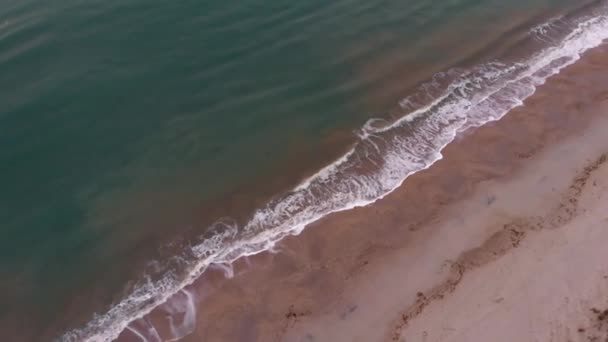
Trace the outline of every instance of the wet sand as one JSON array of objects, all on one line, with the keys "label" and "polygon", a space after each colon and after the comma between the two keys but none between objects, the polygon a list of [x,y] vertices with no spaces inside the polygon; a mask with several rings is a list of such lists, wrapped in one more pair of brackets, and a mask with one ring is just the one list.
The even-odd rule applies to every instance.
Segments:
[{"label": "wet sand", "polygon": [[[195,331],[183,341],[455,341],[567,341],[573,331],[590,339],[606,327],[598,323],[604,309],[608,309],[608,293],[601,291],[608,264],[605,251],[608,204],[603,191],[608,185],[608,173],[605,161],[608,143],[608,47],[602,46],[586,54],[583,59],[552,78],[530,98],[500,121],[466,133],[443,151],[444,158],[428,169],[409,177],[402,187],[373,205],[331,215],[309,227],[301,235],[284,239],[278,250],[239,260],[232,270],[219,268],[207,273],[187,290],[196,302]],[[160,307],[148,317],[163,338],[170,338],[172,332],[167,322],[167,308]],[[173,314],[173,327],[187,327],[185,314]],[[125,330],[119,341],[140,341],[134,333]]]}]

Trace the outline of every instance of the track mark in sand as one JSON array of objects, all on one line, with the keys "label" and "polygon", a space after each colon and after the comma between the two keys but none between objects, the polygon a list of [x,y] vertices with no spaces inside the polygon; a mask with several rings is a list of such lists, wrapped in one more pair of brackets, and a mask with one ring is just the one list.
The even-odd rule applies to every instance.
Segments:
[{"label": "track mark in sand", "polygon": [[[297,310],[294,305],[290,305],[287,311],[284,315],[284,324],[282,329],[278,333],[276,337],[276,341],[281,341],[284,335],[288,329],[294,325],[299,321],[304,318],[311,315],[313,313],[309,310]],[[306,334],[306,341],[314,341],[314,336],[310,334]]]},{"label": "track mark in sand", "polygon": [[[578,215],[578,205],[580,197],[593,172],[608,160],[608,155],[604,154],[582,170],[574,179],[561,198],[557,206],[544,217],[536,217],[518,218],[505,225],[480,246],[462,253],[456,261],[450,261],[446,263],[451,269],[448,279],[435,287],[425,292],[418,292],[415,303],[406,308],[397,320],[388,340],[393,341],[405,341],[401,337],[411,321],[423,312],[425,308],[435,301],[443,299],[455,290],[467,271],[489,264],[519,246],[529,232],[560,227],[568,223]],[[602,319],[598,319],[608,332],[608,311],[602,311]],[[598,339],[589,341],[608,342],[608,339],[603,340]]]},{"label": "track mark in sand", "polygon": [[571,221],[578,213],[577,211],[579,198],[592,173],[608,160],[608,154],[604,154],[597,159],[597,160],[586,167],[583,170],[573,181],[559,205],[557,209],[549,216],[553,218],[549,221],[553,227],[559,227]]},{"label": "track mark in sand", "polygon": [[449,263],[450,269],[450,276],[447,281],[443,282],[426,293],[418,292],[416,301],[413,306],[411,306],[402,314],[398,323],[394,330],[392,338],[393,341],[399,341],[402,331],[406,328],[410,321],[420,314],[432,301],[443,299],[448,294],[454,291],[464,275],[465,269],[463,265],[456,262],[457,263]]},{"label": "track mark in sand", "polygon": [[589,324],[580,327],[576,330],[578,335],[583,338],[583,341],[596,342],[608,342],[608,307],[605,309],[599,309],[593,306],[589,312],[591,317]]}]

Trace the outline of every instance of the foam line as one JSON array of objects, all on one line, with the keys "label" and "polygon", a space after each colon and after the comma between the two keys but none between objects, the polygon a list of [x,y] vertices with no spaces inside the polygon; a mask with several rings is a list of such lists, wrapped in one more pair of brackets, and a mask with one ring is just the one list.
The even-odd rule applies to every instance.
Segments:
[{"label": "foam line", "polygon": [[[414,110],[392,123],[377,120],[368,122],[361,130],[359,142],[343,156],[307,179],[284,196],[273,200],[255,212],[247,224],[240,227],[232,220],[222,219],[209,228],[216,233],[185,251],[186,272],[167,271],[159,281],[148,278],[137,286],[130,295],[103,314],[95,316],[84,328],[74,330],[64,335],[60,340],[97,342],[114,340],[132,322],[143,317],[191,284],[212,265],[230,265],[237,259],[274,249],[277,243],[286,236],[300,234],[306,226],[330,214],[370,204],[386,196],[400,186],[410,175],[428,168],[443,157],[441,152],[460,132],[501,118],[535,92],[536,88],[565,67],[577,61],[583,52],[599,45],[608,37],[608,19],[602,6],[602,13],[597,12],[576,22],[558,20],[529,34],[547,37],[556,25],[563,31],[568,24],[569,33],[559,40],[551,38],[552,44],[526,60],[511,63],[497,61],[483,64],[464,72],[449,74],[450,83],[442,91],[437,82],[421,86],[422,98],[429,98],[426,105]],[[417,101],[404,99],[403,104],[408,106]]]},{"label": "foam line", "polygon": [[[185,289],[182,289],[179,294],[185,298],[173,298],[167,303],[168,307],[166,309],[170,315],[167,318],[169,322],[172,338],[165,342],[173,341],[177,341],[194,332],[195,328],[196,312],[196,307],[193,294]],[[184,314],[181,323],[175,324],[174,316],[178,314]]]},{"label": "foam line", "polygon": [[135,329],[129,326],[127,326],[126,329],[130,331],[141,339],[142,342],[148,342],[147,338],[138,331]]}]

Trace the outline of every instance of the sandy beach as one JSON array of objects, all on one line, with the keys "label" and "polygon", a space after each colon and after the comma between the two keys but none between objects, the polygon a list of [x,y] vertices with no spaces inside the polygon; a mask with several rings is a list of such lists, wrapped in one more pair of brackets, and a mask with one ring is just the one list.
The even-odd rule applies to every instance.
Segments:
[{"label": "sandy beach", "polygon": [[[498,215],[493,215],[486,225],[503,228],[477,247],[461,255],[454,263],[458,276],[426,292],[420,293],[415,304],[405,310],[396,326],[393,339],[400,341],[607,341],[608,334],[608,251],[605,247],[608,236],[608,170],[606,155],[602,155],[579,173],[558,201],[551,201],[551,195],[546,200],[545,205],[553,204],[553,208],[544,211],[508,210],[515,217],[507,223]],[[528,189],[537,189],[533,184],[544,183],[543,179],[529,177]],[[564,150],[563,153],[577,153],[573,150]],[[545,174],[550,174],[551,170],[541,170]],[[577,150],[587,146],[575,146]],[[517,188],[524,193],[527,189]]]},{"label": "sandy beach", "polygon": [[[444,158],[431,167],[408,178],[402,187],[373,205],[331,215],[309,227],[301,235],[286,238],[277,250],[238,260],[234,267],[217,267],[186,290],[196,299],[195,331],[183,341],[581,341],[607,341],[608,335],[608,211],[608,47],[604,45],[585,54],[582,59],[553,77],[522,105],[497,122],[469,131],[443,151]],[[166,308],[160,307],[148,317],[161,336],[170,336]],[[127,329],[118,340],[139,341],[138,337]],[[185,325],[186,316],[173,319],[174,326]]]},{"label": "sandy beach", "polygon": [[608,0],[423,0],[389,1],[344,0],[270,1],[48,1],[8,0],[0,10],[0,229],[0,342],[512,342],[608,342],[608,244]]}]

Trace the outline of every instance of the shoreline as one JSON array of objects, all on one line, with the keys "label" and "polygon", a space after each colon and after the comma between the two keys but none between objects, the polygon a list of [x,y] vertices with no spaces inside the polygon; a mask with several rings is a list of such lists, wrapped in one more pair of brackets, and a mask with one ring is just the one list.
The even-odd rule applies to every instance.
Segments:
[{"label": "shoreline", "polygon": [[[473,209],[484,208],[489,201],[495,205],[502,200],[495,194],[482,193],[496,180],[516,178],[519,172],[549,150],[559,147],[565,138],[588,134],[589,126],[598,125],[598,103],[608,98],[601,86],[608,78],[605,58],[608,48],[603,46],[586,54],[580,62],[565,69],[563,73],[554,77],[522,106],[500,121],[468,133],[446,148],[445,157],[431,168],[412,176],[400,189],[373,205],[330,216],[313,225],[299,236],[287,238],[281,242],[278,254],[265,253],[237,261],[232,271],[217,270],[206,275],[190,288],[198,297],[196,331],[182,340],[191,342],[201,338],[210,341],[298,341],[312,334],[372,331],[371,327],[386,327],[378,336],[390,336],[391,325],[410,303],[415,303],[419,292],[432,288],[451,272],[448,268],[438,274],[435,268],[445,262],[432,245],[436,243],[457,255],[470,246],[480,245],[496,232],[482,231],[465,238],[449,232],[439,233],[433,228],[451,212],[453,222],[461,222],[463,214],[459,214],[462,204],[475,198]],[[449,247],[441,245],[446,236],[464,245]],[[572,88],[579,87],[591,91],[579,97],[570,93]],[[567,187],[571,179],[561,174],[554,182]],[[580,160],[567,169],[573,176],[582,166]],[[514,195],[512,201],[522,207],[533,206]],[[326,338],[316,337],[318,341],[337,340],[337,335]],[[407,292],[398,280],[407,282]],[[361,321],[347,323],[359,315]],[[384,309],[372,308],[382,302]],[[386,278],[378,276],[382,269]],[[375,340],[360,337],[360,341]],[[403,252],[407,257],[396,257]]]},{"label": "shoreline", "polygon": [[[410,287],[424,294],[454,272],[447,264],[431,275],[435,261],[484,241],[481,232],[440,229],[447,219],[457,227],[472,221],[476,211],[503,205],[506,192],[489,185],[502,179],[509,181],[551,149],[597,125],[593,109],[602,106],[606,86],[602,53],[587,53],[608,36],[608,0],[434,2],[415,0],[411,3],[313,2],[288,6],[255,2],[251,8],[227,4],[173,3],[151,8],[142,2],[129,5],[103,3],[92,11],[76,2],[57,7],[43,3],[18,5],[5,13],[27,21],[11,20],[4,63],[13,81],[6,119],[10,143],[1,153],[6,163],[4,278],[0,330],[7,339],[21,341],[227,341],[323,339],[342,330],[358,337],[364,327],[378,337],[378,327],[391,332],[410,305]],[[39,55],[48,78],[32,78],[30,57]],[[569,65],[586,76],[552,77]],[[132,20],[156,32],[159,39],[150,39],[150,30],[130,29]],[[588,57],[602,55],[595,69]],[[481,206],[465,207],[475,197]],[[573,65],[584,54],[582,66]],[[507,114],[518,117],[502,122]]]},{"label": "shoreline", "polygon": [[[598,107],[596,103],[578,114],[587,113],[581,119],[590,120],[581,127],[572,126],[570,132],[543,138],[555,141],[530,148],[515,155],[521,165],[503,173],[485,178],[469,189],[471,193],[458,201],[444,200],[439,209],[415,229],[420,238],[405,242],[394,250],[366,252],[366,259],[365,266],[368,270],[361,270],[356,278],[350,278],[342,295],[341,303],[323,313],[311,313],[294,320],[286,336],[276,340],[287,341],[306,341],[306,335],[315,336],[317,341],[384,341],[399,340],[407,322],[423,312],[432,297],[439,303],[459,286],[468,269],[478,267],[497,257],[494,253],[507,253],[512,243],[519,244],[525,229],[504,232],[502,228],[514,221],[519,228],[518,216],[537,216],[560,202],[562,192],[569,191],[572,180],[581,181],[579,175],[585,167],[603,160],[601,156],[608,152],[608,139],[601,134],[608,128],[607,114],[608,107],[605,103]],[[439,315],[440,321],[429,318],[425,326],[428,330],[457,316],[459,306],[453,306],[453,316]],[[501,121],[493,127],[482,128],[459,143],[463,144],[486,131],[505,128]],[[564,215],[554,215],[557,221],[551,224],[563,224],[568,217]],[[408,335],[407,341],[421,341],[422,331],[417,335]],[[446,153],[446,163],[453,162],[454,152]],[[429,341],[442,340],[428,332]],[[480,281],[492,283],[493,277],[485,277]],[[490,245],[494,249],[477,249],[485,244]],[[524,107],[519,113],[533,114]],[[573,215],[569,207],[559,209]],[[538,95],[551,98],[549,92]],[[585,69],[582,64],[575,69]],[[443,171],[453,170],[453,165]],[[512,122],[518,119],[507,117]],[[607,99],[604,91],[603,102]]]},{"label": "shoreline", "polygon": [[[302,232],[303,228],[310,224],[313,227],[320,225],[324,225],[324,222],[333,220],[334,219],[326,216],[327,215],[333,216],[336,215],[342,217],[344,212],[348,211],[349,212],[355,212],[366,211],[368,206],[372,207],[376,206],[377,201],[384,201],[384,197],[392,197],[393,192],[397,192],[394,189],[386,194],[370,202],[374,204],[372,204],[366,203],[365,207],[354,205],[351,207],[340,209],[341,210],[330,211],[331,215],[327,214],[323,215],[324,217],[318,220],[316,219],[311,222],[307,222],[301,223],[302,227],[295,232],[287,232],[279,233],[280,238],[274,240],[281,241],[277,243],[282,249],[285,244],[289,244],[289,242],[284,243],[284,240],[280,240],[286,235],[293,235],[293,234],[298,235]],[[250,257],[244,256],[246,257],[239,257],[239,259],[235,261],[235,266],[238,270],[239,267],[242,268],[243,258],[246,259],[250,258],[251,259],[262,259],[266,257],[264,256],[257,257],[257,255],[261,251],[256,251],[251,252]],[[266,246],[272,249],[275,242],[269,241],[259,241],[256,243],[261,245]],[[185,282],[188,283],[193,282],[196,284],[192,287],[196,287],[199,281],[192,279]],[[434,164],[436,162],[432,162],[424,168],[421,169],[424,170]],[[202,276],[204,278],[212,278],[215,276],[211,275],[208,277],[206,274]],[[179,293],[185,291],[187,291],[183,293],[191,293],[187,290],[183,290],[183,289],[175,293]],[[451,145],[455,143],[453,140],[445,149],[449,149]],[[158,308],[162,309],[163,306],[166,306],[162,303]],[[416,171],[418,172],[411,177],[413,177],[423,171]],[[293,237],[289,236],[285,239],[289,240]],[[397,187],[403,187],[401,182]],[[456,140],[463,139],[458,137],[457,136]],[[126,331],[128,330],[123,330],[123,336]],[[267,254],[267,252],[261,252],[262,254]],[[195,274],[194,278],[199,278]],[[464,133],[467,134],[476,134],[474,133]],[[230,275],[230,271],[226,273]],[[200,282],[205,282],[202,279]],[[212,273],[208,271],[206,273]],[[159,311],[158,309],[154,311]],[[254,239],[257,241],[258,239]],[[440,158],[436,159],[439,160]],[[264,248],[267,249],[269,248]],[[249,254],[244,254],[247,255]]]}]

